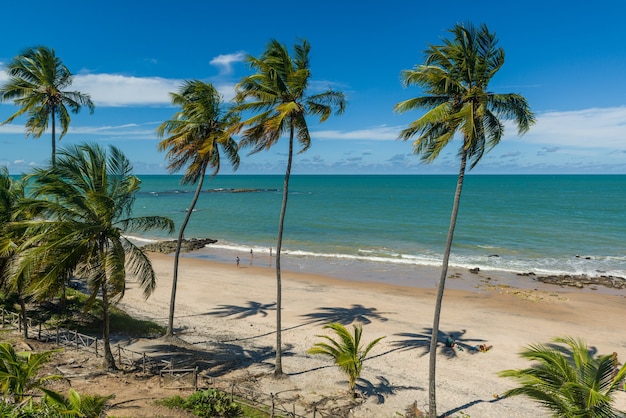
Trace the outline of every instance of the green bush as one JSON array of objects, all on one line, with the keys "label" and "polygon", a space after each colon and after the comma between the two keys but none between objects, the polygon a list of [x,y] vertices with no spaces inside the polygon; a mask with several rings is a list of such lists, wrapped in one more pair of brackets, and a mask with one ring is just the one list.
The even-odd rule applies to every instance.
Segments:
[{"label": "green bush", "polygon": [[240,406],[234,402],[225,394],[216,390],[208,389],[208,390],[196,392],[188,398],[184,404],[184,408],[201,417],[206,418],[216,417],[225,418],[232,418],[241,416],[242,411]]}]

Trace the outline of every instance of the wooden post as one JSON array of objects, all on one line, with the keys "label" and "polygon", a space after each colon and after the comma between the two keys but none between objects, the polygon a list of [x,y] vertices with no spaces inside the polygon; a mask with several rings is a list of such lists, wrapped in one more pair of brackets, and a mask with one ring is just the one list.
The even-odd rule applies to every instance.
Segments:
[{"label": "wooden post", "polygon": [[275,403],[274,394],[272,393],[270,393],[271,397],[271,404],[272,402],[271,409],[271,418],[274,418],[275,416]]},{"label": "wooden post", "polygon": [[143,372],[145,375],[146,371],[146,352],[142,353],[142,366]]},{"label": "wooden post", "polygon": [[80,349],[79,348],[78,339],[78,333],[76,329],[74,332],[75,344],[76,350]]},{"label": "wooden post", "polygon": [[121,364],[121,348],[118,344],[117,349],[118,347],[118,364],[122,365]]},{"label": "wooden post", "polygon": [[198,389],[198,366],[196,366],[194,370],[194,375],[193,380],[194,390],[197,391]]},{"label": "wooden post", "polygon": [[96,358],[98,355],[98,340],[99,339],[95,338],[94,343]]},{"label": "wooden post", "polygon": [[316,404],[314,404],[313,407],[313,412],[312,410],[313,414],[313,418],[316,418]]}]

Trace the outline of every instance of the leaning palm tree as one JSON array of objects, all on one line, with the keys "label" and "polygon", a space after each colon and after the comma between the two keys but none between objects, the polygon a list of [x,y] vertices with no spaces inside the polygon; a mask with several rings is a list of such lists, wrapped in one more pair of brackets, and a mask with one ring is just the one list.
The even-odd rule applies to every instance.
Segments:
[{"label": "leaning palm tree", "polygon": [[84,94],[77,91],[70,91],[64,90],[71,85],[73,76],[69,70],[56,55],[54,50],[43,46],[39,46],[26,49],[9,63],[6,70],[9,77],[8,81],[0,88],[0,102],[12,100],[20,109],[6,120],[3,124],[9,123],[23,114],[27,114],[26,125],[26,136],[31,135],[35,138],[39,138],[48,128],[51,122],[52,146],[52,164],[56,161],[56,122],[60,123],[62,129],[59,140],[67,133],[70,121],[69,111],[77,114],[84,105],[93,113],[95,107],[88,94]]},{"label": "leaning palm tree", "polygon": [[144,232],[155,229],[173,230],[173,222],[168,218],[158,216],[144,217],[131,217],[131,211],[135,195],[140,187],[140,180],[132,174],[132,165],[118,148],[111,146],[108,151],[94,144],[81,144],[62,149],[54,166],[36,170],[28,177],[34,198],[25,200],[24,207],[38,214],[37,219],[23,223],[26,228],[24,248],[17,273],[28,274],[31,292],[35,295],[45,294],[55,284],[59,277],[67,277],[69,271],[86,282],[90,292],[86,309],[90,307],[101,297],[104,352],[103,368],[108,369],[116,368],[110,345],[110,306],[123,297],[126,284],[127,268],[138,281],[146,299],[155,288],[156,278],[150,261],[144,252],[123,234],[133,232]]},{"label": "leaning palm tree", "polygon": [[463,183],[468,161],[470,170],[477,164],[485,153],[497,145],[503,137],[504,126],[500,119],[515,121],[520,135],[525,133],[534,122],[534,117],[525,98],[518,94],[497,94],[487,90],[490,80],[504,64],[504,50],[497,47],[497,40],[494,34],[490,33],[486,25],[476,28],[472,25],[457,24],[450,31],[454,38],[444,40],[443,45],[431,46],[425,51],[426,56],[425,63],[411,70],[404,70],[401,75],[405,86],[415,85],[422,88],[424,95],[398,103],[395,107],[396,113],[417,109],[427,109],[425,113],[400,133],[399,139],[406,140],[418,135],[413,144],[414,152],[421,155],[423,161],[429,163],[435,160],[443,149],[452,142],[457,132],[461,137],[459,152],[460,166],[438,288],[430,348],[429,389],[429,417],[436,417],[435,376],[437,339],[443,294]]},{"label": "leaning palm tree", "polygon": [[502,395],[506,397],[524,395],[538,402],[556,418],[603,418],[626,417],[624,413],[615,409],[613,405],[615,392],[621,382],[626,376],[626,367],[617,368],[612,355],[593,356],[584,342],[570,337],[554,338],[555,342],[566,346],[547,346],[542,344],[530,345],[520,356],[536,363],[525,369],[507,370],[500,372],[498,376],[511,378],[521,385],[518,387],[507,391]]},{"label": "leaning palm tree", "polygon": [[165,122],[157,128],[157,136],[162,139],[166,134],[170,136],[162,140],[158,145],[159,151],[167,150],[168,168],[170,172],[177,172],[185,166],[187,171],[181,180],[181,184],[198,183],[193,198],[179,231],[174,260],[174,267],[170,307],[166,337],[173,338],[173,328],[179,259],[184,232],[200,194],[207,169],[211,167],[213,176],[217,175],[221,167],[220,146],[233,168],[237,169],[239,163],[238,146],[227,130],[240,120],[234,113],[225,111],[221,96],[213,86],[197,80],[184,82],[178,93],[171,93],[172,103],[182,108],[172,119]]},{"label": "leaning palm tree", "polygon": [[281,286],[281,252],[290,178],[295,138],[302,146],[300,153],[305,151],[311,146],[311,139],[306,119],[310,115],[319,116],[320,123],[326,121],[335,109],[337,114],[343,113],[346,105],[344,94],[338,91],[328,90],[318,94],[308,95],[307,89],[311,74],[309,67],[309,58],[310,44],[305,40],[294,46],[294,56],[290,57],[287,47],[272,39],[264,53],[258,58],[247,56],[246,60],[256,73],[243,78],[236,86],[237,111],[254,113],[251,117],[236,125],[236,133],[245,127],[239,146],[252,146],[252,153],[272,148],[284,134],[288,136],[288,156],[283,188],[283,195],[277,237],[276,262],[277,289],[276,346],[276,361],[274,375],[283,376],[282,363],[281,320],[282,297]]},{"label": "leaning palm tree", "polygon": [[365,358],[370,351],[384,337],[380,337],[372,341],[364,348],[361,346],[362,328],[361,324],[353,324],[353,335],[341,323],[331,323],[324,326],[325,329],[333,329],[339,338],[336,340],[326,335],[317,335],[323,338],[328,342],[319,342],[306,352],[309,354],[317,354],[324,355],[333,359],[335,363],[348,377],[350,391],[354,396],[356,382],[360,376]]}]

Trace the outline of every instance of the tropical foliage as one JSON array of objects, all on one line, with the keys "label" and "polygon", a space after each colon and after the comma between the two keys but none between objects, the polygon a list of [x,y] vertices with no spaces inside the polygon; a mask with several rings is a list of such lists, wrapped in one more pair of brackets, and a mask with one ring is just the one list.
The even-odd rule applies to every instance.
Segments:
[{"label": "tropical foliage", "polygon": [[307,351],[308,354],[317,354],[324,355],[333,359],[336,365],[347,375],[350,391],[354,393],[356,382],[359,378],[362,370],[364,360],[373,347],[384,337],[380,337],[372,341],[364,348],[361,346],[362,326],[359,324],[353,324],[353,334],[350,333],[346,327],[339,323],[331,323],[324,326],[325,329],[332,329],[338,338],[336,340],[326,335],[318,335],[318,337],[324,338],[324,341],[316,343],[312,348]]},{"label": "tropical foliage", "polygon": [[327,120],[334,110],[341,115],[345,109],[345,98],[342,92],[328,90],[317,94],[309,95],[307,91],[311,76],[309,65],[310,44],[305,40],[294,46],[294,56],[290,56],[287,48],[276,40],[271,40],[263,54],[258,58],[249,55],[246,59],[252,69],[258,72],[242,79],[236,86],[237,111],[252,113],[252,115],[235,126],[234,132],[242,131],[240,147],[252,147],[252,153],[271,149],[284,134],[288,137],[288,156],[283,188],[283,195],[277,236],[276,265],[277,286],[276,351],[275,375],[282,376],[282,350],[281,313],[282,305],[281,254],[285,216],[289,192],[289,181],[293,159],[294,139],[301,145],[300,153],[305,151],[311,146],[311,139],[306,119],[310,115],[319,117],[320,122]]},{"label": "tropical foliage", "polygon": [[530,346],[520,354],[522,358],[535,362],[531,367],[525,369],[507,370],[498,373],[502,377],[509,377],[521,385],[504,393],[504,397],[524,395],[532,399],[551,412],[552,417],[565,418],[607,418],[622,417],[626,415],[613,407],[614,395],[620,383],[626,376],[626,367],[617,368],[616,359],[611,355],[594,356],[584,342],[570,337],[563,337],[552,340],[559,345],[548,345],[538,344]]},{"label": "tropical foliage", "polygon": [[68,417],[73,416],[84,418],[99,418],[105,407],[107,402],[115,397],[114,395],[103,396],[99,395],[82,395],[73,389],[70,389],[67,397],[54,391],[43,388],[42,390],[46,395],[43,401],[43,405],[48,405],[52,410],[57,412],[60,416],[64,416]]},{"label": "tropical foliage", "polygon": [[161,138],[166,135],[170,135],[159,143],[158,147],[161,152],[167,150],[168,168],[170,172],[176,172],[185,167],[186,171],[181,184],[197,183],[196,191],[179,231],[174,260],[174,271],[168,324],[166,336],[173,337],[173,327],[179,258],[185,230],[199,197],[207,170],[210,166],[213,176],[219,172],[221,165],[220,147],[230,163],[236,169],[239,164],[238,146],[227,130],[240,120],[235,114],[224,109],[221,96],[213,86],[197,80],[184,82],[178,93],[171,93],[172,104],[182,108],[171,119],[157,127],[157,136]]},{"label": "tropical foliage", "polygon": [[526,133],[535,120],[525,99],[517,94],[497,94],[488,90],[489,81],[504,65],[504,50],[497,46],[497,39],[484,24],[479,29],[471,25],[456,24],[451,30],[452,38],[444,40],[443,45],[431,45],[425,52],[425,62],[411,70],[404,70],[401,75],[404,85],[420,87],[424,95],[398,103],[395,107],[396,112],[426,109],[425,113],[401,132],[398,139],[405,140],[418,136],[413,145],[414,152],[420,155],[424,162],[433,162],[445,147],[453,141],[457,134],[461,136],[459,147],[460,166],[438,288],[430,348],[429,387],[429,413],[431,418],[436,418],[436,355],[440,316],[448,265],[464,179],[468,161],[470,170],[478,163],[484,154],[499,143],[504,133],[504,126],[501,120],[511,120],[516,123],[520,134]]},{"label": "tropical foliage", "polygon": [[173,223],[170,219],[158,216],[133,218],[131,212],[135,194],[140,188],[140,180],[131,174],[132,166],[119,149],[110,146],[108,153],[102,148],[93,144],[81,144],[61,150],[56,164],[47,168],[36,169],[29,177],[33,197],[23,201],[24,210],[34,211],[38,216],[35,220],[22,222],[26,236],[17,273],[26,275],[30,284],[30,292],[40,298],[45,296],[61,282],[74,275],[86,282],[90,293],[87,303],[87,309],[100,297],[103,311],[104,368],[114,370],[115,364],[110,345],[109,331],[110,305],[123,297],[126,284],[126,268],[137,279],[147,298],[156,286],[156,278],[149,259],[142,250],[126,237],[124,233],[136,232],[140,233],[155,229],[173,230]]},{"label": "tropical foliage", "polygon": [[15,402],[21,402],[27,397],[32,395],[32,389],[41,389],[46,381],[58,378],[58,376],[50,375],[42,377],[38,376],[39,369],[48,361],[55,351],[49,351],[38,353],[29,352],[23,353],[17,353],[10,343],[0,343],[0,392],[6,396],[10,396]]},{"label": "tropical foliage", "polygon": [[25,197],[25,182],[21,180],[14,180],[9,174],[7,168],[1,168],[0,173],[0,289],[16,293],[19,305],[20,323],[24,337],[28,339],[28,325],[26,309],[26,304],[29,297],[26,289],[28,284],[24,274],[14,274],[15,265],[20,255],[19,250],[20,244],[24,242],[22,231],[14,230],[14,223],[19,220],[28,219],[28,213],[18,211],[19,207]]},{"label": "tropical foliage", "polygon": [[39,46],[27,49],[15,58],[8,64],[6,69],[9,79],[0,89],[0,101],[12,101],[21,108],[8,118],[3,124],[9,123],[18,117],[26,114],[26,136],[31,135],[35,138],[39,138],[47,130],[50,122],[52,135],[52,164],[56,159],[56,122],[60,122],[61,130],[59,140],[67,133],[70,121],[70,112],[78,113],[84,105],[93,113],[95,107],[88,94],[65,90],[71,85],[73,77],[69,70],[56,55],[54,50],[43,46]]}]

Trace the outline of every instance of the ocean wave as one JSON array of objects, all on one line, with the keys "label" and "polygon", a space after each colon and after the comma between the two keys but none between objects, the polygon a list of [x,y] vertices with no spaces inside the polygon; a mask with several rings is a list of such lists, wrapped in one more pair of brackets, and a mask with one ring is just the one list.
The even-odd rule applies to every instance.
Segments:
[{"label": "ocean wave", "polygon": [[[496,256],[492,254],[470,255],[462,255],[453,253],[450,258],[449,265],[456,268],[488,270],[519,274],[532,272],[536,274],[549,275],[586,275],[590,276],[607,275],[626,277],[626,257],[595,257],[587,258],[574,256],[568,259],[550,258],[524,258],[511,256]],[[410,254],[402,253],[385,248],[375,249],[358,249],[356,254],[323,252],[282,248],[282,255],[291,259],[310,260],[312,265],[330,261],[351,263],[360,262],[377,264],[380,268],[381,263],[399,267],[403,266],[407,267],[414,266],[437,267],[441,266],[442,255],[434,253]],[[247,253],[252,249],[254,254],[270,254],[270,247],[252,246],[245,246],[240,244],[221,241],[215,244],[211,244],[210,247],[235,253]],[[275,247],[272,251],[275,256]]]}]

